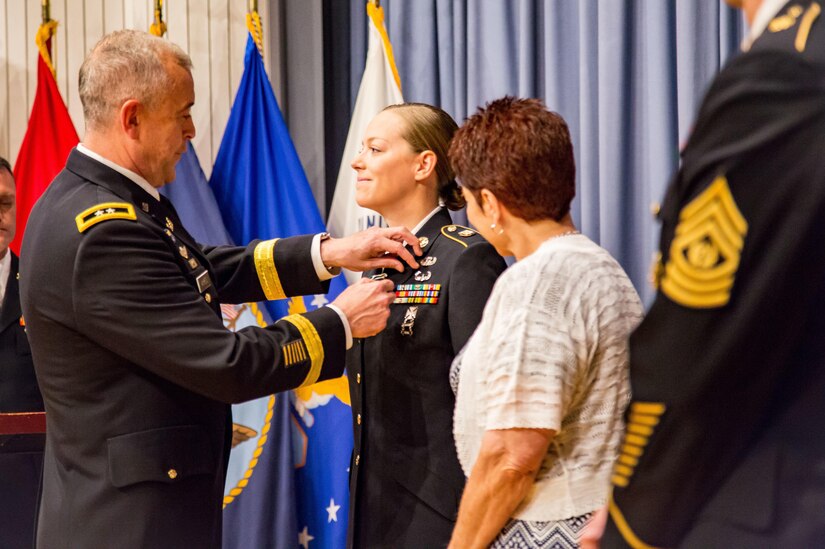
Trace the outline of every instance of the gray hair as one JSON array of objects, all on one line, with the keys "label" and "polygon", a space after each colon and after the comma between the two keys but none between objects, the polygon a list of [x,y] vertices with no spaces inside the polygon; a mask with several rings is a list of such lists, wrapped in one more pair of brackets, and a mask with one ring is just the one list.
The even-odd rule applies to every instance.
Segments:
[{"label": "gray hair", "polygon": [[153,106],[172,84],[164,63],[171,60],[190,72],[192,68],[191,59],[178,45],[141,31],[131,30],[120,30],[106,35],[95,45],[82,64],[79,75],[79,92],[87,129],[102,129],[110,122],[115,113],[126,100],[135,99],[146,106]]}]

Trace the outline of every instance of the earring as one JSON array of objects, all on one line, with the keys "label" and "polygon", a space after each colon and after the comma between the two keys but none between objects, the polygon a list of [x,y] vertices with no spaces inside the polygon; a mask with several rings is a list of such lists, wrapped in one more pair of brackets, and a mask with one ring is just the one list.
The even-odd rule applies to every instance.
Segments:
[{"label": "earring", "polygon": [[[495,231],[497,225],[495,224],[497,223],[493,223],[490,225],[490,229],[494,231]],[[500,228],[497,232],[496,234],[500,235],[504,233],[504,229],[502,228]]]}]

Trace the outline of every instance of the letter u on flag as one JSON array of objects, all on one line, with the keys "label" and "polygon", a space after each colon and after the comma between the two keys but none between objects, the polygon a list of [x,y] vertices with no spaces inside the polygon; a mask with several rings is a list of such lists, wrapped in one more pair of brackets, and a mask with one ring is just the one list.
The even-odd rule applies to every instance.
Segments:
[{"label": "letter u on flag", "polygon": [[[315,549],[344,547],[346,538],[348,495],[348,468],[353,445],[350,403],[346,377],[306,387],[289,395],[292,405],[291,434],[274,426],[268,436],[292,436],[294,450],[288,465],[294,469],[295,500],[287,502],[274,500],[277,491],[260,468],[284,463],[283,454],[276,462],[257,463],[248,479],[244,477],[245,488],[224,509],[224,547],[294,547],[300,543]],[[215,163],[210,182],[227,230],[236,244],[243,245],[256,238],[265,239],[320,232],[324,230],[323,222],[266,74],[256,41],[250,36],[246,49],[244,71]],[[323,306],[343,290],[346,284],[342,276],[331,281],[329,294],[265,303],[266,308],[273,319]],[[273,528],[274,523],[288,513],[295,513],[286,541],[282,541],[283,528]],[[255,14],[251,14],[252,23],[259,23]],[[286,402],[282,395],[277,395],[278,402]],[[253,36],[261,37],[257,29]]]},{"label": "letter u on flag", "polygon": [[[347,136],[327,225],[329,232],[335,236],[345,236],[372,226],[384,225],[384,221],[379,214],[371,210],[358,206],[355,199],[356,175],[350,164],[360,149],[362,137],[369,122],[386,106],[403,102],[398,73],[395,64],[392,48],[384,24],[384,15],[383,8],[375,6],[372,2],[367,2],[367,11],[369,18],[369,42],[366,62]],[[361,274],[345,271],[346,279],[351,283],[359,278]]]}]

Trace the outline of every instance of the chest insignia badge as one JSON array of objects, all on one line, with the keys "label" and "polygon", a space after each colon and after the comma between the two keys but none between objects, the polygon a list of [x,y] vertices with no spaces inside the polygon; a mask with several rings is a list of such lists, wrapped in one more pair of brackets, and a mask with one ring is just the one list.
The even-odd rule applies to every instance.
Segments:
[{"label": "chest insignia badge", "polygon": [[428,256],[426,257],[425,257],[419,261],[420,266],[425,267],[430,267],[437,263],[437,257],[435,256]]},{"label": "chest insignia badge", "polygon": [[401,335],[413,336],[413,328],[416,317],[418,310],[418,306],[410,306],[405,313],[404,319],[403,319],[400,331]]},{"label": "chest insignia badge", "polygon": [[420,271],[420,270],[415,273],[414,278],[416,281],[420,282],[424,282],[430,279],[432,275],[432,271]]}]

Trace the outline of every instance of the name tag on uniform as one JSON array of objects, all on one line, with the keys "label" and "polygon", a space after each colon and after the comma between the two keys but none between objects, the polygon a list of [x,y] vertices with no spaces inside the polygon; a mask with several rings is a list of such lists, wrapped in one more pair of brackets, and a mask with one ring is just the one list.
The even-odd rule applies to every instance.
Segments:
[{"label": "name tag on uniform", "polygon": [[212,286],[212,282],[207,270],[196,276],[196,282],[199,293],[203,293]]}]

